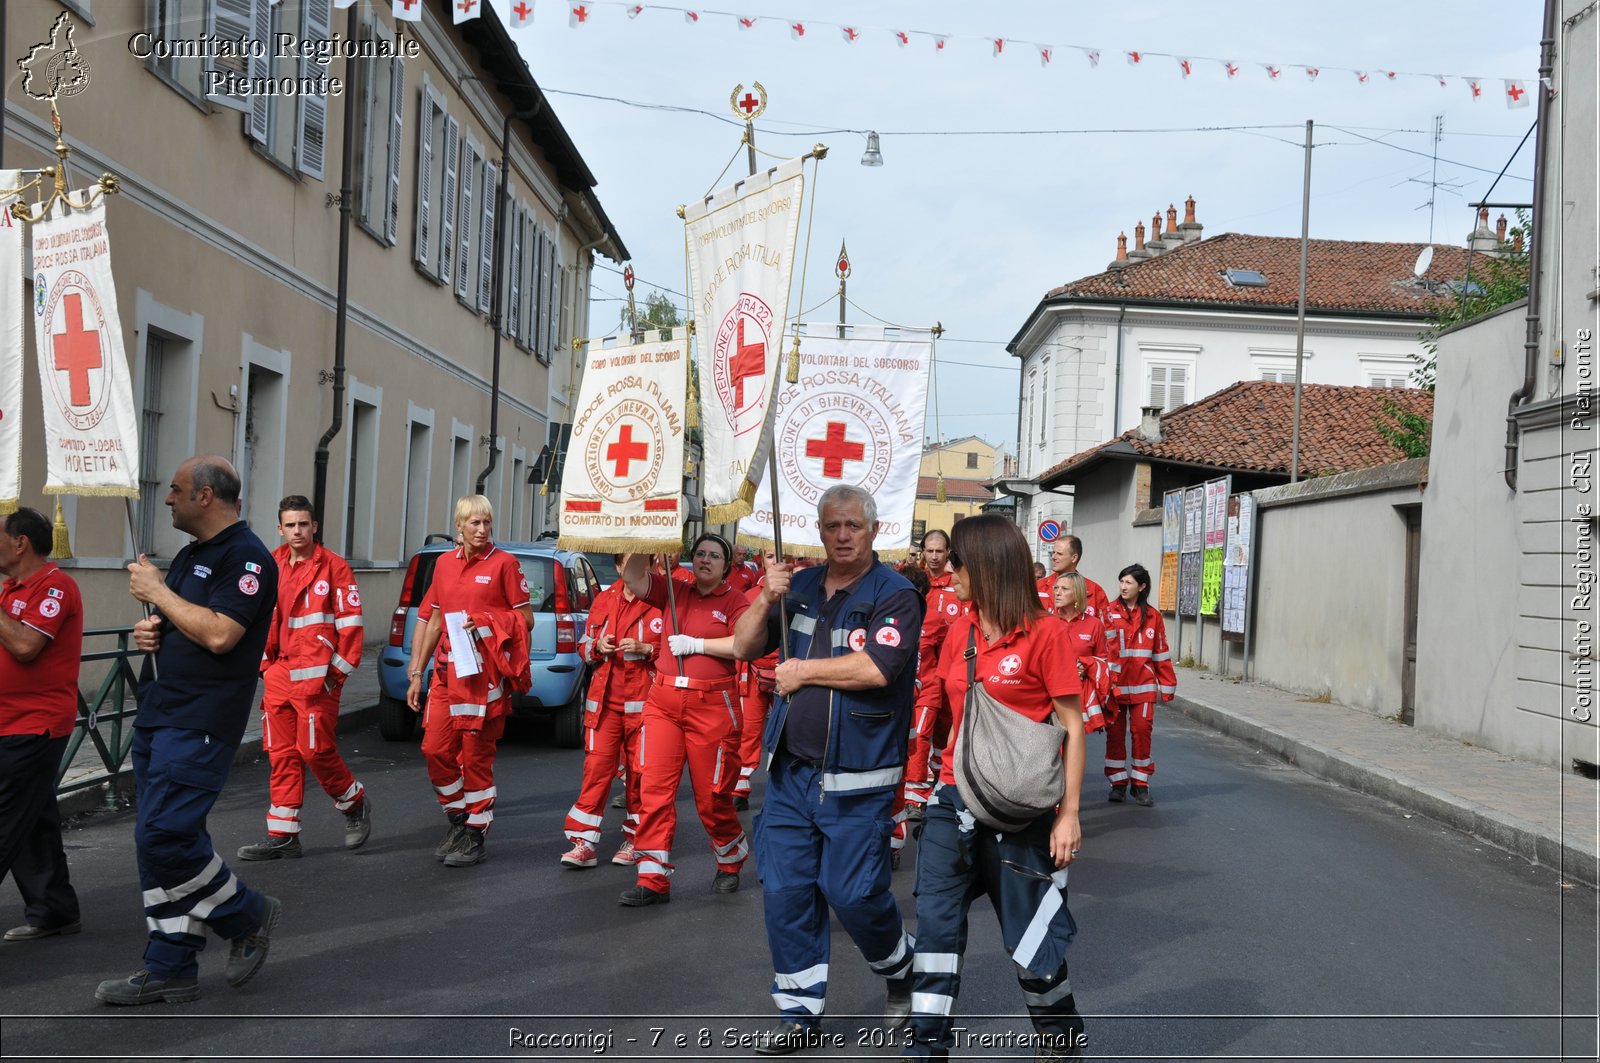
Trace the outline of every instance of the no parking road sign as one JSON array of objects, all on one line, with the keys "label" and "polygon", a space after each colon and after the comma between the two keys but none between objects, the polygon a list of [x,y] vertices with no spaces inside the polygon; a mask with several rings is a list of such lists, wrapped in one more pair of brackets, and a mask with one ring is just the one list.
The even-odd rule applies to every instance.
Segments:
[{"label": "no parking road sign", "polygon": [[1039,539],[1047,543],[1053,543],[1059,538],[1062,532],[1060,523],[1052,519],[1048,519],[1041,522],[1038,528]]}]

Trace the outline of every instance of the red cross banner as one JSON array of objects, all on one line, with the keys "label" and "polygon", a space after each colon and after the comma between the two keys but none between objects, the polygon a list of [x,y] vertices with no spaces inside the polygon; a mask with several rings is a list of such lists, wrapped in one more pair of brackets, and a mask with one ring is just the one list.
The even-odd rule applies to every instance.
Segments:
[{"label": "red cross banner", "polygon": [[684,208],[692,312],[695,320],[703,449],[703,491],[706,524],[727,523],[749,513],[766,465],[770,426],[769,409],[774,377],[784,363],[784,333],[799,222],[803,159],[793,159],[722,190]]},{"label": "red cross banner", "polygon": [[684,512],[682,491],[686,425],[685,418],[688,365],[687,338],[668,342],[650,342],[611,348],[588,347],[562,479],[559,518],[559,546],[564,549],[608,552],[681,550]]},{"label": "red cross banner", "polygon": [[[5,302],[0,312],[0,514],[14,512],[19,503],[22,429],[23,361],[23,234],[21,225],[5,207],[0,218],[0,293]],[[16,189],[21,183],[19,170],[0,170],[0,190]],[[0,200],[9,200],[16,197],[5,195]]]},{"label": "red cross banner", "polygon": [[[817,503],[825,489],[841,483],[862,487],[876,499],[881,526],[875,548],[888,561],[908,554],[920,469],[925,409],[934,341],[929,331],[853,326],[847,339],[836,337],[837,324],[810,324],[802,333],[799,381],[795,385],[779,380],[773,420],[779,472],[778,483],[784,552],[819,557],[824,555],[817,520]],[[752,512],[738,523],[738,541],[765,550],[773,544],[773,515],[764,491]]]},{"label": "red cross banner", "polygon": [[86,209],[54,214],[32,227],[34,286],[32,306],[47,456],[47,474],[43,492],[49,494],[139,496],[138,416],[131,397],[131,383],[112,274],[104,203]]}]

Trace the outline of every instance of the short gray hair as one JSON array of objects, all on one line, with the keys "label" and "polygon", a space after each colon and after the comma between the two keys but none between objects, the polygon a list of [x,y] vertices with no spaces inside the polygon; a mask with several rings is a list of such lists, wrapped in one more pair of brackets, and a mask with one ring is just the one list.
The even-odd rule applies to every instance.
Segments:
[{"label": "short gray hair", "polygon": [[817,506],[817,517],[819,525],[823,522],[825,509],[831,506],[858,503],[861,507],[867,523],[872,524],[878,520],[876,503],[872,494],[859,486],[843,484],[838,484],[827,489],[820,497]]}]

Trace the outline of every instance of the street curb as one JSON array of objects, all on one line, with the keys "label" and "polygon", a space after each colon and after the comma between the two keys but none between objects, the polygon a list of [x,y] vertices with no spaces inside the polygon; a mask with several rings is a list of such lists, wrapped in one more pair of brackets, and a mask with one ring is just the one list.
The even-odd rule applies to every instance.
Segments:
[{"label": "street curb", "polygon": [[[107,782],[58,796],[58,806],[63,819],[86,814],[111,811],[131,806],[134,789],[131,764],[115,780],[115,796],[108,793],[112,783]],[[340,734],[369,725],[377,719],[378,702],[374,700],[369,703],[355,706],[342,706],[337,729]],[[258,734],[245,737],[237,748],[232,762],[235,766],[255,760],[262,755],[262,737]]]},{"label": "street curb", "polygon": [[1246,741],[1321,779],[1379,798],[1463,832],[1531,862],[1559,871],[1565,878],[1592,886],[1600,885],[1600,856],[1541,828],[1457,795],[1404,777],[1387,768],[1293,736],[1248,717],[1180,695],[1170,704],[1196,722],[1229,736]]}]

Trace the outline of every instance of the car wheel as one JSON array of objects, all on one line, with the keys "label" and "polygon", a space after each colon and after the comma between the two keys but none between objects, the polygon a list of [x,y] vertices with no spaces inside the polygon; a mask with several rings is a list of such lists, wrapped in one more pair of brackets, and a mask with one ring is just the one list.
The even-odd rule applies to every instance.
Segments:
[{"label": "car wheel", "polygon": [[409,741],[413,736],[418,717],[405,702],[394,699],[380,692],[378,708],[380,736],[389,741]]},{"label": "car wheel", "polygon": [[553,736],[556,744],[564,748],[574,749],[583,747],[583,733],[584,699],[581,685],[578,694],[568,703],[558,708],[553,715]]}]

